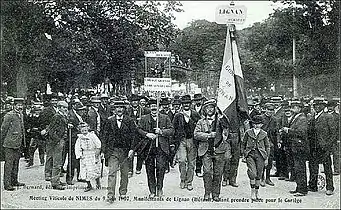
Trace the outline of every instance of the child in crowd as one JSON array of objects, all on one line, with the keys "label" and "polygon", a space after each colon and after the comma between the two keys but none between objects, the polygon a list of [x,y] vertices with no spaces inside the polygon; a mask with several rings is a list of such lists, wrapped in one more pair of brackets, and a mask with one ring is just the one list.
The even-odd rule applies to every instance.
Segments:
[{"label": "child in crowd", "polygon": [[253,128],[246,130],[243,140],[243,147],[244,156],[246,159],[247,169],[248,167],[247,173],[250,180],[251,190],[251,199],[256,200],[260,199],[259,192],[260,181],[264,167],[268,164],[268,158],[270,151],[270,146],[269,139],[266,132],[260,128],[263,126],[263,119],[261,115],[255,115],[252,119]]},{"label": "child in crowd", "polygon": [[75,145],[75,154],[77,159],[80,159],[80,179],[84,179],[87,183],[87,188],[86,186],[85,192],[89,191],[93,189],[91,182],[92,180],[96,180],[96,187],[100,189],[101,163],[101,159],[100,155],[101,147],[101,143],[99,139],[93,131],[89,133],[89,125],[83,122],[79,125],[79,129],[82,134],[78,134],[78,138]]}]

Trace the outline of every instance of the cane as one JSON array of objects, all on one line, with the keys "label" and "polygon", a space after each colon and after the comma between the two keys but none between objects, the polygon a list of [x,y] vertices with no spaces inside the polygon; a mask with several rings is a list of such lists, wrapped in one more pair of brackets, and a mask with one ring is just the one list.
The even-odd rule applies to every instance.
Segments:
[{"label": "cane", "polygon": [[71,147],[72,149],[71,142],[71,137],[72,131],[71,133],[71,128],[69,128],[69,154],[68,152],[69,160],[69,175],[71,178],[71,168],[72,170],[71,163]]}]

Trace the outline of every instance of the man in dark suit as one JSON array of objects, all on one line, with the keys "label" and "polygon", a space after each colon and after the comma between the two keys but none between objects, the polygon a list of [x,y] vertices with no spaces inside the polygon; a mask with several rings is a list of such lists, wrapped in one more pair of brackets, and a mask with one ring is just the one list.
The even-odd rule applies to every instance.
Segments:
[{"label": "man in dark suit", "polygon": [[[66,183],[69,185],[73,185],[72,181],[74,176],[75,170],[76,168],[77,170],[77,180],[80,181],[78,177],[79,177],[80,168],[79,159],[76,159],[75,151],[75,147],[76,141],[78,137],[77,135],[79,132],[78,127],[81,122],[85,122],[84,117],[83,118],[84,114],[83,112],[87,109],[86,108],[81,102],[78,102],[73,105],[72,104],[72,108],[69,112],[68,119],[69,124],[71,124],[71,130],[69,134],[71,133],[71,137],[69,135],[68,140],[65,145],[65,150],[68,155],[68,161],[66,179]],[[71,138],[71,142],[70,143],[70,138]]]},{"label": "man in dark suit", "polygon": [[206,116],[198,121],[195,128],[194,133],[194,138],[198,143],[198,156],[203,156],[203,168],[204,172],[203,177],[205,192],[204,196],[204,200],[211,200],[211,194],[214,201],[219,201],[219,198],[221,186],[223,171],[225,163],[226,158],[230,156],[231,152],[230,144],[227,139],[229,132],[229,127],[227,118],[220,118],[216,112],[216,101],[212,99],[205,102],[203,107],[205,110]]},{"label": "man in dark suit", "polygon": [[[340,173],[340,146],[339,129],[336,129],[336,132],[335,137],[337,138],[335,142],[336,143],[332,152],[333,156],[333,164],[334,170],[333,175],[339,175]],[[339,101],[335,100],[332,100],[328,101],[328,108],[329,112],[333,117],[334,121],[336,125],[340,125],[340,120],[339,105]]]},{"label": "man in dark suit", "polygon": [[142,116],[138,126],[139,128],[139,132],[142,137],[141,140],[145,143],[141,146],[147,153],[147,157],[145,161],[145,165],[147,174],[149,191],[152,198],[156,196],[161,197],[163,194],[163,185],[165,173],[169,161],[170,147],[169,139],[174,133],[174,129],[172,124],[168,116],[160,113],[158,113],[157,100],[155,99],[150,99],[149,102],[151,113],[147,115]]},{"label": "man in dark suit", "polygon": [[120,170],[121,179],[120,183],[119,192],[121,198],[125,197],[127,192],[129,163],[128,159],[132,158],[134,151],[137,132],[137,126],[133,119],[125,114],[125,105],[124,101],[114,101],[112,104],[115,110],[115,115],[109,117],[107,121],[104,122],[104,134],[102,148],[106,161],[106,163],[109,168],[108,181],[108,185],[107,202],[111,203],[115,201],[115,195],[116,181],[117,171]]},{"label": "man in dark suit", "polygon": [[[42,132],[43,136],[46,132],[48,135],[48,139],[46,145],[46,151],[47,155],[45,171],[45,177],[51,177],[51,184],[53,189],[64,190],[64,183],[61,183],[60,179],[61,169],[63,164],[63,160],[62,156],[64,145],[67,140],[68,132],[68,123],[67,119],[68,113],[68,104],[64,101],[58,101],[57,106],[57,111],[46,130]],[[46,170],[46,168],[53,169],[50,171]]]},{"label": "man in dark suit", "polygon": [[4,175],[3,179],[4,183],[4,190],[11,191],[15,190],[14,186],[24,186],[25,184],[18,182],[19,161],[20,157],[25,141],[25,133],[23,121],[23,106],[24,98],[14,98],[14,109],[6,114],[1,125],[1,138],[3,143],[5,158],[4,171]]},{"label": "man in dark suit", "polygon": [[[128,116],[130,116],[133,120],[134,118],[135,123],[138,124],[142,116],[150,113],[150,111],[148,108],[144,107],[139,104],[140,98],[138,95],[133,94],[131,97],[131,105],[129,109],[127,110]],[[137,174],[141,174],[141,171],[143,163],[146,157],[146,154],[142,152],[138,151],[137,154],[136,173]],[[134,160],[133,156],[130,160],[129,171],[128,175],[130,178],[133,174]],[[136,138],[141,138],[138,136],[136,136]],[[136,139],[136,141],[139,141],[139,139]]]},{"label": "man in dark suit", "polygon": [[326,101],[314,101],[313,107],[316,113],[311,119],[309,126],[310,148],[311,155],[309,162],[310,177],[309,182],[309,191],[317,192],[317,182],[319,167],[319,163],[323,164],[326,177],[326,195],[333,195],[334,191],[331,156],[330,156],[336,144],[336,139],[339,138],[335,136],[336,134],[337,126],[335,123],[332,115],[323,111],[326,107]]},{"label": "man in dark suit", "polygon": [[295,190],[289,191],[296,196],[304,196],[308,193],[307,184],[306,162],[308,159],[308,154],[309,154],[307,134],[308,124],[305,114],[301,112],[303,105],[300,101],[291,101],[289,106],[291,111],[293,114],[289,119],[289,127],[284,127],[280,129],[280,133],[281,132],[288,134],[288,138],[292,145],[292,149],[294,160],[294,167],[296,178],[295,180],[297,185]]},{"label": "man in dark suit", "polygon": [[182,106],[182,110],[174,116],[173,122],[174,130],[174,138],[176,142],[179,142],[179,146],[177,155],[178,155],[179,166],[180,176],[180,188],[182,189],[186,188],[191,191],[193,188],[192,183],[194,174],[197,152],[197,148],[194,142],[193,135],[196,124],[201,117],[196,111],[192,110],[190,106],[191,104],[191,95],[184,95],[181,99]]},{"label": "man in dark suit", "polygon": [[160,113],[167,115],[168,115],[168,116],[170,119],[172,121],[174,117],[174,115],[169,106],[171,103],[168,97],[163,97],[165,98],[161,98],[160,104],[162,109],[161,108]]}]

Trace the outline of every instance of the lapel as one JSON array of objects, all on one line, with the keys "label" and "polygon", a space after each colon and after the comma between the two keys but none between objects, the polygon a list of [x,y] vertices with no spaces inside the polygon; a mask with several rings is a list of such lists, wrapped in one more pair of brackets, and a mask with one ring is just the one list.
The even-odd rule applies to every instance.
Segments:
[{"label": "lapel", "polygon": [[304,113],[299,113],[297,114],[293,117],[289,123],[289,128],[291,126],[296,122],[298,117],[302,115]]}]

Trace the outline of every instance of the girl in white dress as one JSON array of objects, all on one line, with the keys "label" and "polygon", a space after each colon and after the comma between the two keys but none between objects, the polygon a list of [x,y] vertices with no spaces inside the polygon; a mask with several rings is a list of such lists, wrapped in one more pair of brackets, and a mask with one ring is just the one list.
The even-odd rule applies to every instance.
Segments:
[{"label": "girl in white dress", "polygon": [[87,183],[87,188],[86,186],[85,192],[92,190],[93,188],[90,181],[96,180],[96,188],[100,188],[101,164],[100,152],[101,150],[101,143],[99,139],[93,131],[89,132],[89,125],[83,122],[79,125],[79,129],[82,134],[78,134],[78,138],[75,145],[75,154],[77,159],[80,159],[80,179],[84,179]]}]

